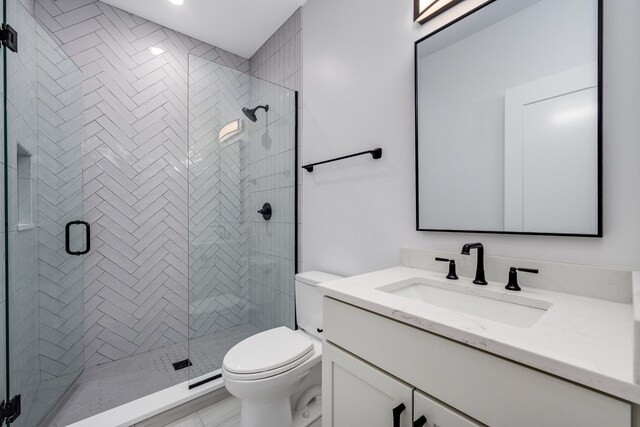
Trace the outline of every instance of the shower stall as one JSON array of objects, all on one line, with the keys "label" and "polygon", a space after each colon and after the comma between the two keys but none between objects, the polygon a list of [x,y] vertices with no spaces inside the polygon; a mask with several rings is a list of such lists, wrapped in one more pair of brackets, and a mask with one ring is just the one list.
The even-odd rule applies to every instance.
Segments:
[{"label": "shower stall", "polygon": [[[132,30],[151,24],[93,0],[62,1],[38,0],[33,11],[29,1],[2,0],[3,25],[2,86],[2,186],[2,278],[0,372],[4,421],[13,426],[63,426],[179,383],[192,388],[218,378],[224,355],[234,344],[260,331],[282,325],[295,328],[294,279],[297,263],[297,149],[298,97],[296,91],[250,76],[248,67],[230,68],[219,51],[163,29],[170,37],[162,43],[147,46],[139,40],[130,42],[139,52],[120,51],[121,40],[109,36],[109,23],[119,19]],[[70,36],[64,21],[77,18],[80,6],[102,27],[89,36]],[[143,66],[158,65],[157,70],[146,74],[139,70]],[[165,80],[149,81],[162,70]],[[133,37],[119,28],[123,38]]]}]

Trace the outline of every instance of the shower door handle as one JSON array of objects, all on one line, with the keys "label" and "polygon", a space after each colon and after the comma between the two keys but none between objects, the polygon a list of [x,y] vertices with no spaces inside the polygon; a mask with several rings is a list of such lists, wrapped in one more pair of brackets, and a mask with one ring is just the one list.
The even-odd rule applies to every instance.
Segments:
[{"label": "shower door handle", "polygon": [[[66,224],[65,231],[65,243],[66,251],[69,255],[73,255],[78,256],[86,254],[90,251],[90,223],[83,221],[76,220],[78,221],[72,221]],[[86,241],[85,246],[85,250],[76,252],[71,251],[70,244],[70,229],[72,225],[85,225],[85,239]]]}]

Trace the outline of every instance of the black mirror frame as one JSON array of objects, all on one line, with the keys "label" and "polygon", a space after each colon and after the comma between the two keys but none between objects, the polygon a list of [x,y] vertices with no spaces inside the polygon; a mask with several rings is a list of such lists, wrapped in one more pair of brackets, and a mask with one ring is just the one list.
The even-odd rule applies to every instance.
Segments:
[{"label": "black mirror frame", "polygon": [[[526,235],[549,236],[603,238],[603,107],[603,0],[598,0],[598,20],[597,25],[598,35],[597,64],[598,94],[597,132],[598,146],[598,220],[597,233],[593,234],[553,233],[473,230],[435,229],[428,229],[420,228],[420,221],[419,206],[420,202],[419,185],[419,170],[418,151],[419,147],[418,122],[418,47],[421,42],[448,28],[480,10],[500,0],[489,0],[434,31],[414,42],[414,101],[415,167],[416,215],[416,231],[462,233],[509,235]],[[419,0],[414,0],[414,13],[417,13]]]}]

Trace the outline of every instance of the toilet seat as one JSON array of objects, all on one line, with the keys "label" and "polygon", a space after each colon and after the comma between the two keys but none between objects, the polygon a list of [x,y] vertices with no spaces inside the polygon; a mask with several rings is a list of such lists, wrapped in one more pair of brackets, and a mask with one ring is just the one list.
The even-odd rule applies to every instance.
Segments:
[{"label": "toilet seat", "polygon": [[247,381],[263,379],[284,373],[295,368],[311,358],[315,354],[313,340],[286,327],[279,327],[256,334],[242,341],[232,348],[225,356],[223,362],[223,370],[227,378],[242,381]]}]

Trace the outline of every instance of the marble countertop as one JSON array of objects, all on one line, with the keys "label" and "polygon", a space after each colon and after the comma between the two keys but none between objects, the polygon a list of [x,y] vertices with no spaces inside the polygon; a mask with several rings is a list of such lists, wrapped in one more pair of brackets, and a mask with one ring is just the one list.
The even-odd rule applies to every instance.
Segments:
[{"label": "marble countertop", "polygon": [[[442,274],[408,267],[396,267],[388,269],[324,283],[317,288],[321,294],[494,354],[640,405],[640,386],[634,382],[634,322],[640,322],[640,292],[635,311],[632,305],[526,287],[526,275],[520,278],[522,289],[517,295],[545,301],[553,305],[532,327],[517,327],[381,291],[376,288],[414,278],[422,278],[447,282]],[[477,295],[483,288],[503,293],[507,299],[513,292],[504,290],[504,283],[490,282],[485,288],[474,285],[471,278],[461,277],[454,285],[467,287]],[[635,287],[637,293],[640,287]]]}]

